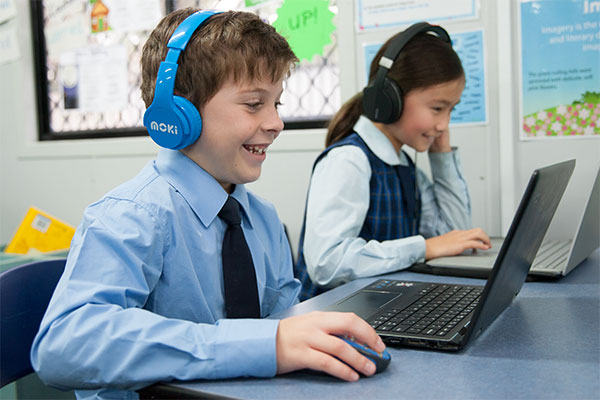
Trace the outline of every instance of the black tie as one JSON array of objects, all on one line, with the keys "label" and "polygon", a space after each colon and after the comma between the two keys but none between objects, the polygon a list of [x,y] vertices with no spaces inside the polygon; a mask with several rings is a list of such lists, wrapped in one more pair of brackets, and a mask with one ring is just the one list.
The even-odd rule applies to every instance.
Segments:
[{"label": "black tie", "polygon": [[227,318],[260,318],[260,309],[255,270],[251,254],[243,233],[238,202],[230,195],[218,215],[228,226],[223,239],[222,255],[226,312]]}]

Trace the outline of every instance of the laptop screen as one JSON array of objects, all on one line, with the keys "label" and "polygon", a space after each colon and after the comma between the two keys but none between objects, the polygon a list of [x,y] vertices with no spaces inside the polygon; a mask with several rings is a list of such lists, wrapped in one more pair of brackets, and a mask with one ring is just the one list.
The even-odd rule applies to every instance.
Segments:
[{"label": "laptop screen", "polygon": [[496,259],[494,266],[482,295],[482,302],[473,317],[474,322],[466,334],[466,340],[470,334],[478,335],[509,305],[520,290],[569,181],[575,166],[575,159],[538,169],[533,172],[524,194],[518,207],[507,235]]}]

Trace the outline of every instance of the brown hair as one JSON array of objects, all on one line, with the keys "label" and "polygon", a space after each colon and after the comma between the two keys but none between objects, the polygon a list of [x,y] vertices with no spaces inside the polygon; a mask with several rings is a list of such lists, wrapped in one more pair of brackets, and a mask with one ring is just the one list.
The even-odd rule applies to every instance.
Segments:
[{"label": "brown hair", "polygon": [[[178,67],[174,91],[178,95],[184,97],[193,103],[198,109],[211,99],[228,79],[233,79],[236,83],[245,80],[250,82],[259,79],[270,79],[273,83],[288,76],[294,65],[298,60],[285,39],[276,32],[274,28],[260,19],[257,15],[248,12],[228,11],[212,16],[196,30],[178,60]],[[161,20],[144,45],[141,60],[142,79],[141,88],[142,98],[147,107],[152,103],[159,65],[165,58],[168,50],[167,44],[176,27],[187,17],[199,9],[185,8],[170,13]]]},{"label": "brown hair", "polygon": [[[403,96],[415,89],[425,88],[439,84],[449,82],[465,76],[460,59],[452,48],[450,44],[429,33],[421,33],[412,38],[404,47],[387,73],[387,77],[394,80],[402,91]],[[352,133],[354,125],[363,111],[362,101],[363,97],[361,91],[348,100],[333,117],[329,124],[326,140],[327,147]],[[371,63],[369,75],[370,82],[374,79],[379,66],[379,62],[385,50],[403,32],[399,32],[387,40],[380,49]]]}]

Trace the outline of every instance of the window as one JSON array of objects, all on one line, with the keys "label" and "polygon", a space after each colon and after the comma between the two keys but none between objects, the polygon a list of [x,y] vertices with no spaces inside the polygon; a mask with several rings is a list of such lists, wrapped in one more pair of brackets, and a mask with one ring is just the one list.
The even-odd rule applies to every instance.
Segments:
[{"label": "window", "polygon": [[[140,69],[139,62],[143,45],[148,35],[161,17],[171,10],[190,6],[225,10],[236,9],[254,12],[271,23],[277,18],[277,10],[284,0],[272,1],[164,0],[77,0],[30,0],[35,52],[39,139],[46,140],[140,136],[147,134],[142,122],[145,107],[140,95]],[[331,43],[325,47],[322,56],[317,55],[310,62],[302,60],[286,83],[280,113],[287,129],[323,127],[340,106],[340,96],[336,38],[334,33]],[[336,1],[331,1],[329,9],[337,15]],[[119,19],[119,14],[128,16]],[[246,3],[257,4],[247,7]]]}]

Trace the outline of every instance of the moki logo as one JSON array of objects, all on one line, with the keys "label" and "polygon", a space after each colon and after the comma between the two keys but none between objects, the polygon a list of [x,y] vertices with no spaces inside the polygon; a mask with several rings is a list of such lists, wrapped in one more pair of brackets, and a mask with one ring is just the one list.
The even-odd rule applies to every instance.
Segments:
[{"label": "moki logo", "polygon": [[177,125],[161,123],[155,122],[157,121],[152,121],[150,124],[150,129],[156,131],[165,132],[173,135],[177,135],[178,133],[177,129]]}]

